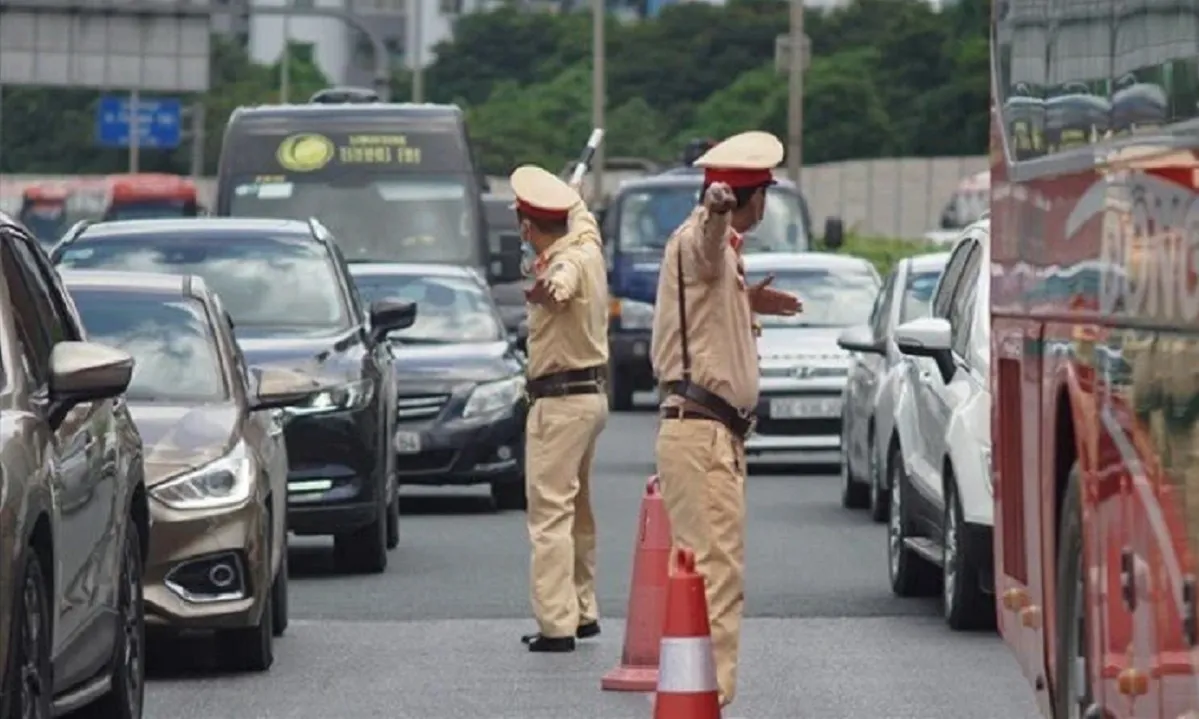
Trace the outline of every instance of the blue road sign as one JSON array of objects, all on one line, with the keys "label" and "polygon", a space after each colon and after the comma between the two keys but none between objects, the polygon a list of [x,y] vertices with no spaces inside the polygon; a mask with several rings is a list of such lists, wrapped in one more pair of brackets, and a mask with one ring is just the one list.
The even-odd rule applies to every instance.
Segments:
[{"label": "blue road sign", "polygon": [[[178,98],[143,98],[138,101],[138,122],[139,148],[152,149],[172,149],[180,146],[181,136],[182,104]],[[102,97],[97,107],[96,124],[96,141],[99,146],[125,148],[130,147],[130,97],[108,95]]]}]

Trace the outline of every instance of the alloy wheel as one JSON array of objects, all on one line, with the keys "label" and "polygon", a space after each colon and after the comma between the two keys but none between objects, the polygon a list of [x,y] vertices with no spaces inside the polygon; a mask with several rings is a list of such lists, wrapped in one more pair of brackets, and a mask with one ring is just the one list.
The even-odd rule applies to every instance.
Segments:
[{"label": "alloy wheel", "polygon": [[42,634],[46,625],[44,614],[46,609],[43,603],[43,592],[35,577],[26,577],[23,589],[24,616],[20,640],[22,660],[20,667],[20,715],[22,719],[49,719],[43,711],[45,703],[42,699],[43,693],[51,690],[47,685],[47,677],[42,676],[44,642]]},{"label": "alloy wheel", "polygon": [[890,501],[890,511],[888,519],[888,530],[889,568],[892,578],[898,576],[900,556],[902,551],[903,539],[902,517],[903,513],[902,502],[902,494],[900,490],[901,483],[897,469],[891,472],[891,479],[889,491]]},{"label": "alloy wheel", "polygon": [[946,508],[946,517],[944,530],[943,553],[943,603],[946,616],[951,612],[957,580],[958,533],[959,519],[956,507],[956,499],[952,491],[945,496]]},{"label": "alloy wheel", "polygon": [[[127,549],[121,571],[122,593],[122,636],[121,661],[124,668],[124,687],[130,706],[130,715],[136,717],[142,714],[141,704],[143,695],[141,685],[144,680],[142,631],[143,627],[140,615],[141,598],[140,593],[140,584],[136,565],[141,561],[135,552]],[[134,537],[131,541],[136,542],[138,538]]]}]

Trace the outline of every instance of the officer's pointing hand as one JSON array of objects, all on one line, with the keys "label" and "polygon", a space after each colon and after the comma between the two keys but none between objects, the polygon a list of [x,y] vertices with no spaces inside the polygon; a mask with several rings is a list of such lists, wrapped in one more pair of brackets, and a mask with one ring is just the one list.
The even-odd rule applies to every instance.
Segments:
[{"label": "officer's pointing hand", "polygon": [[802,311],[802,301],[793,294],[770,287],[775,275],[769,275],[748,289],[751,308],[757,314],[792,316]]},{"label": "officer's pointing hand", "polygon": [[553,298],[550,286],[545,278],[538,278],[530,288],[525,291],[526,298],[530,303],[547,306],[553,303]]},{"label": "officer's pointing hand", "polygon": [[735,209],[736,199],[731,187],[727,184],[722,182],[715,182],[709,186],[704,196],[704,207],[713,214],[725,214]]}]

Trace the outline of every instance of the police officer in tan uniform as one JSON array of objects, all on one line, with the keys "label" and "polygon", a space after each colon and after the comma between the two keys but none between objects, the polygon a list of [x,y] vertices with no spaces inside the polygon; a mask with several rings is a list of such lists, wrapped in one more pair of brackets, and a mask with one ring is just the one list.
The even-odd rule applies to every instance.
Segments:
[{"label": "police officer in tan uniform", "polygon": [[728,705],[734,698],[743,591],[745,439],[751,430],[758,397],[759,374],[753,313],[791,315],[801,310],[798,298],[770,287],[770,278],[751,287],[746,284],[740,250],[743,234],[762,221],[767,188],[774,183],[772,170],[783,159],[783,147],[777,138],[765,132],[747,132],[722,141],[694,162],[705,171],[702,202],[673,234],[666,247],[658,285],[652,340],[652,362],[662,390],[661,422],[656,447],[658,471],[675,545],[694,549],[698,571],[704,575],[721,705]]},{"label": "police officer in tan uniform", "polygon": [[539,631],[521,638],[532,652],[573,652],[576,639],[600,634],[595,588],[595,524],[590,502],[590,472],[597,438],[607,420],[608,302],[606,268],[598,226],[575,189],[544,169],[528,165],[517,168],[510,178],[523,240],[537,252],[534,283],[528,293],[528,371],[527,394],[531,403],[526,426],[526,471],[529,533],[532,545],[531,598]]}]

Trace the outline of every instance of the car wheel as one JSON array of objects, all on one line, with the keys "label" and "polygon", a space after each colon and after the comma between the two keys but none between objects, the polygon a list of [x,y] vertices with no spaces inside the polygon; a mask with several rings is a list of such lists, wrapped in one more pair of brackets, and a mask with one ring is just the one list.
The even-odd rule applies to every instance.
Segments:
[{"label": "car wheel", "polygon": [[387,546],[386,517],[388,505],[380,500],[376,517],[371,523],[351,532],[335,535],[334,547],[335,559],[338,566],[352,572],[377,574],[385,571],[387,566]]},{"label": "car wheel", "polygon": [[869,500],[868,487],[855,480],[850,467],[849,451],[843,451],[841,465],[841,503],[844,508],[851,509],[860,509],[866,507]]},{"label": "car wheel", "polygon": [[902,458],[897,447],[892,453],[888,462],[888,470],[890,477],[890,503],[888,527],[888,572],[892,590],[899,597],[927,596],[935,592],[935,568],[904,543],[911,528],[906,505],[909,490],[902,466]]},{"label": "car wheel", "polygon": [[394,549],[399,545],[400,539],[400,502],[398,486],[395,491],[395,495],[393,499],[389,504],[386,519],[386,548],[389,550]]},{"label": "car wheel", "polygon": [[274,581],[271,592],[272,631],[275,637],[283,636],[289,624],[289,565],[287,548],[284,547],[281,557],[280,565]]},{"label": "car wheel", "polygon": [[142,563],[140,537],[135,522],[130,518],[127,523],[120,569],[117,619],[119,626],[114,648],[111,689],[85,711],[83,715],[106,719],[141,719],[143,712],[145,684],[145,629],[144,620]]},{"label": "car wheel", "polygon": [[1057,585],[1059,592],[1056,608],[1056,665],[1061,668],[1052,694],[1055,706],[1055,716],[1066,717],[1104,716],[1100,713],[1090,714],[1093,707],[1087,649],[1089,630],[1086,623],[1086,597],[1082,534],[1080,471],[1076,462],[1071,469],[1061,512],[1057,561]]},{"label": "car wheel", "polygon": [[27,547],[24,552],[21,586],[16,598],[7,655],[9,659],[8,672],[4,685],[5,694],[9,699],[8,719],[50,719],[52,708],[52,691],[50,605],[45,577],[40,561],[33,549]]},{"label": "car wheel", "polygon": [[982,591],[981,578],[972,558],[980,555],[984,548],[971,546],[953,476],[947,472],[943,524],[942,600],[945,619],[950,628],[957,631],[988,628],[995,623],[995,607],[993,597]]},{"label": "car wheel", "polygon": [[631,382],[628,377],[610,365],[608,376],[608,389],[610,408],[615,411],[631,411],[633,407],[633,400],[634,390]]},{"label": "car wheel", "polygon": [[273,598],[274,584],[271,584],[258,625],[250,627],[221,631],[217,636],[219,656],[222,663],[228,670],[242,672],[261,672],[269,670],[273,663],[274,615],[274,606]]},{"label": "car wheel", "polygon": [[527,509],[527,499],[526,488],[523,474],[519,473],[513,477],[503,481],[491,483],[491,494],[497,510],[504,511],[523,511]]},{"label": "car wheel", "polygon": [[883,470],[883,462],[878,460],[873,430],[873,426],[868,435],[868,454],[869,464],[867,473],[869,478],[869,513],[872,520],[877,523],[887,522],[889,514],[890,498],[886,489],[885,474]]}]

